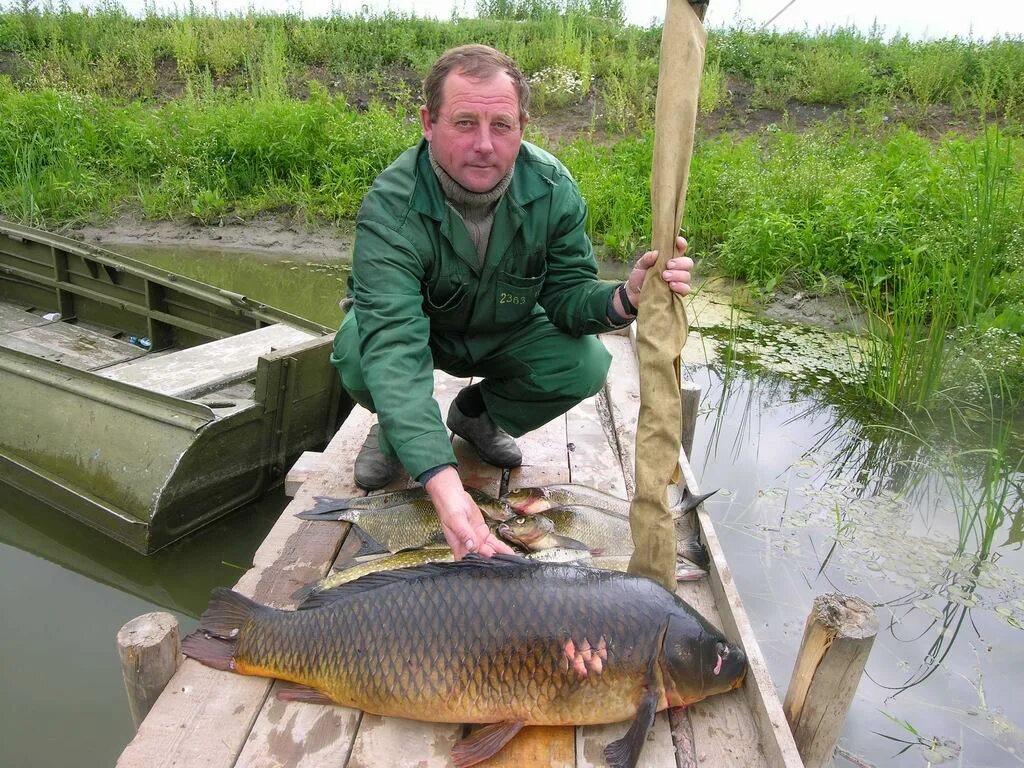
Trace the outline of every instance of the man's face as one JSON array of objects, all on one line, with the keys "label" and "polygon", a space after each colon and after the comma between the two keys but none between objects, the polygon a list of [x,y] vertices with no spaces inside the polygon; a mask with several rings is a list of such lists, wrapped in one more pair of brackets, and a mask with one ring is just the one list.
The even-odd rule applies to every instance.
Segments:
[{"label": "man's face", "polygon": [[462,186],[474,192],[486,192],[494,188],[514,164],[520,148],[526,121],[520,119],[517,92],[511,79],[504,71],[487,80],[475,80],[467,78],[458,72],[450,72],[444,83],[437,123],[431,123],[426,106],[420,107],[423,136],[430,142],[433,156],[443,169]]}]

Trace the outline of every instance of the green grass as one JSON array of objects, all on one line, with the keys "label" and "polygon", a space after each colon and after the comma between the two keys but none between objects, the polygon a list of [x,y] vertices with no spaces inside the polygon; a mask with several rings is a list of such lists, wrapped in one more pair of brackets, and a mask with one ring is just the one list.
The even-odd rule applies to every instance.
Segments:
[{"label": "green grass", "polygon": [[[407,80],[421,80],[434,58],[446,48],[468,42],[490,43],[515,57],[529,77],[557,67],[569,71],[604,103],[609,129],[616,131],[648,128],[652,110],[648,102],[656,84],[661,28],[624,25],[620,0],[480,0],[477,18],[452,22],[410,17],[392,13],[305,19],[293,14],[277,15],[253,12],[220,16],[187,11],[133,18],[115,3],[104,3],[88,12],[71,11],[67,6],[40,6],[30,0],[0,9],[0,52],[7,52],[21,87],[53,87],[115,98],[165,99],[179,88],[192,95],[209,95],[212,90],[240,93],[267,92],[300,96],[311,77],[355,91],[369,82],[382,94]],[[959,39],[917,42],[902,38],[887,42],[874,35],[841,28],[807,34],[768,32],[751,28],[710,29],[707,61],[725,83],[729,78],[750,83],[753,105],[782,109],[802,103],[861,108],[880,99],[889,105],[906,104],[921,117],[936,106],[1019,124],[1024,116],[1024,42],[1019,38],[999,38],[985,42]],[[710,93],[712,105],[728,103]]]},{"label": "green grass", "polygon": [[[627,259],[645,246],[650,232],[649,176],[660,29],[624,26],[618,0],[480,0],[478,20],[436,21],[389,14],[312,19],[252,12],[224,17],[190,12],[134,18],[112,3],[86,13],[25,2],[0,11],[0,64],[14,75],[0,81],[0,215],[43,226],[102,220],[126,208],[152,218],[191,217],[204,223],[280,209],[332,222],[352,218],[375,175],[419,137],[413,113],[419,101],[418,82],[439,52],[467,41],[487,42],[513,55],[534,83],[534,114],[585,103],[594,110],[590,130],[557,150],[588,199],[590,234],[607,254]],[[726,133],[700,139],[694,157],[684,229],[702,266],[744,279],[765,296],[784,283],[814,290],[848,290],[872,317],[865,397],[889,409],[924,409],[937,398],[979,397],[949,379],[968,350],[991,357],[982,383],[989,391],[1000,376],[1024,391],[1020,338],[1024,331],[1024,154],[1019,141],[1024,113],[1024,40],[886,41],[848,29],[782,34],[742,28],[710,30],[700,109],[741,126],[749,108],[777,108],[779,120],[742,139]],[[958,118],[971,135],[924,138],[912,129],[940,109]],[[797,132],[788,116],[802,105],[828,105],[832,119]]]}]

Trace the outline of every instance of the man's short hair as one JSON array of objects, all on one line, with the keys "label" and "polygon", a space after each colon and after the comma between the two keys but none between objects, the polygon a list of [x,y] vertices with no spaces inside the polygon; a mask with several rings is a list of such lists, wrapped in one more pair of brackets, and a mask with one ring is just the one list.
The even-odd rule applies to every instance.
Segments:
[{"label": "man's short hair", "polygon": [[443,98],[443,86],[449,73],[457,72],[471,79],[486,81],[502,71],[510,77],[517,92],[519,102],[520,120],[528,118],[529,94],[529,83],[513,60],[508,56],[488,46],[477,44],[469,44],[450,49],[440,56],[432,67],[424,82],[423,88],[426,104],[431,122],[437,122]]}]

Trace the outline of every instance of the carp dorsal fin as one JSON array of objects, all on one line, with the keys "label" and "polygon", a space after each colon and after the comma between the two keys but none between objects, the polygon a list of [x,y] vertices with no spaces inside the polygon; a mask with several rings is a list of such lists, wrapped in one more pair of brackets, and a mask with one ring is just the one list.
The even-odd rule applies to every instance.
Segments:
[{"label": "carp dorsal fin", "polygon": [[456,569],[468,571],[493,572],[494,569],[515,568],[537,568],[540,564],[515,555],[496,554],[489,559],[475,554],[469,554],[462,561],[431,563],[410,567],[372,573],[349,582],[311,596],[296,609],[305,610],[324,607],[337,601],[370,591],[401,583],[435,576],[449,569]]}]

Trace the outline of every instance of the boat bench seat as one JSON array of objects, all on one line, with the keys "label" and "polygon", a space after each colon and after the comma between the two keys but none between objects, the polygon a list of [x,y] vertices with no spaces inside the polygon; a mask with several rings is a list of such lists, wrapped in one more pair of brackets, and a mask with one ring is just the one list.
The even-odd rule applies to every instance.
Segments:
[{"label": "boat bench seat", "polygon": [[147,355],[141,358],[97,372],[102,376],[170,396],[186,399],[238,382],[254,375],[259,358],[275,350],[296,345],[318,337],[315,333],[283,324],[276,324],[169,353]]}]

